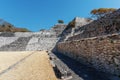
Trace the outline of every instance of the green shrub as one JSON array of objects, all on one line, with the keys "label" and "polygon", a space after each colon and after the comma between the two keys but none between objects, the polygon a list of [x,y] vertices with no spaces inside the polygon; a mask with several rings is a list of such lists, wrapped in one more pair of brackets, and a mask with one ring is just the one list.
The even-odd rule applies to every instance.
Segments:
[{"label": "green shrub", "polygon": [[65,22],[62,20],[58,20],[58,23],[63,24]]},{"label": "green shrub", "polygon": [[68,24],[68,26],[73,27],[75,27],[75,21],[74,20],[72,21]]}]

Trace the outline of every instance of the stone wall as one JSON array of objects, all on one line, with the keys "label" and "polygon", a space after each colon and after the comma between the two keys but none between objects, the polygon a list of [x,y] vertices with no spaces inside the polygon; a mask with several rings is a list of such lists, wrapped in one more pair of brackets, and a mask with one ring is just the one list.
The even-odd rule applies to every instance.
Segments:
[{"label": "stone wall", "polygon": [[82,39],[74,41],[60,42],[58,43],[56,47],[58,52],[62,53],[81,62],[85,64],[89,65],[101,71],[108,72],[106,73],[111,73],[116,75],[120,75],[120,34],[113,34],[111,35],[103,36],[87,38]]},{"label": "stone wall", "polygon": [[67,26],[64,24],[57,24],[49,30],[42,30],[39,32],[0,32],[0,51],[28,51],[43,50],[52,50],[55,46],[57,42],[60,39],[57,37],[60,37],[60,35],[65,28]]},{"label": "stone wall", "polygon": [[[4,42],[4,46],[3,44],[0,48],[0,51],[25,51],[26,47],[28,43],[31,38],[32,37],[17,37],[17,40],[16,37],[5,37],[7,39],[4,39],[4,37],[2,38],[4,41],[2,43]],[[10,38],[12,41],[9,41]],[[7,43],[8,43],[10,44],[5,44]]]},{"label": "stone wall", "polygon": [[[71,37],[75,35],[79,34],[84,31],[83,30],[83,28],[82,31],[78,29],[80,28],[80,29],[84,27],[83,26],[88,24],[92,22],[94,20],[86,18],[75,17],[66,27],[63,31],[61,35],[61,37],[60,42],[65,41],[69,39],[69,37]],[[71,24],[72,24],[72,25],[71,26]]]},{"label": "stone wall", "polygon": [[39,50],[51,50],[55,47],[56,43],[57,42],[59,38],[54,38],[56,37],[51,38],[53,37],[49,38],[50,37],[46,38],[48,37],[45,38],[37,37],[32,37],[28,43],[26,47],[26,51],[30,51]]},{"label": "stone wall", "polygon": [[0,37],[28,37],[32,36],[41,37],[56,37],[56,33],[52,31],[42,31],[38,32],[14,32],[16,33],[10,32],[0,32]]},{"label": "stone wall", "polygon": [[118,9],[118,10],[112,13],[108,14],[107,15],[96,20],[93,20],[85,18],[81,18],[77,17],[73,20],[74,24],[74,26],[67,26],[66,31],[65,29],[62,35],[61,42],[64,41],[78,40],[82,38],[87,38],[91,37],[100,36],[104,35],[111,34],[118,32],[120,32],[120,9]]},{"label": "stone wall", "polygon": [[63,32],[67,25],[65,24],[58,24],[54,25],[51,29],[51,31],[56,33],[56,36],[60,37],[62,32]]},{"label": "stone wall", "polygon": [[7,32],[0,32],[0,51],[29,51],[44,50],[49,50],[53,49],[55,45],[58,40],[58,39],[55,32],[47,31],[42,31],[40,32],[17,32],[13,33]]}]

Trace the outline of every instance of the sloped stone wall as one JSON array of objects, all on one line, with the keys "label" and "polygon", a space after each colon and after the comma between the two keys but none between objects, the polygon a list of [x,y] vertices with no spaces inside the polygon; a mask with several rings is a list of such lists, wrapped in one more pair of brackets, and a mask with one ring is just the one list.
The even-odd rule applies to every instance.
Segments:
[{"label": "sloped stone wall", "polygon": [[2,47],[2,46],[10,44],[18,39],[20,37],[0,37],[0,47]]},{"label": "sloped stone wall", "polygon": [[57,44],[57,51],[68,56],[77,60],[83,63],[91,66],[101,71],[108,72],[106,73],[111,73],[116,75],[120,75],[120,34],[113,34],[111,35],[103,36],[88,38],[86,38],[74,41],[61,42]]},{"label": "sloped stone wall", "polygon": [[36,37],[32,37],[28,43],[26,47],[26,51],[30,51],[39,50],[51,50],[55,47],[56,43],[58,40],[59,39],[54,37],[52,38],[53,37],[49,38],[45,37],[47,38]]},{"label": "sloped stone wall", "polygon": [[58,40],[58,38],[56,36],[55,32],[46,31],[43,31],[39,32],[18,32],[14,33],[6,32],[0,32],[0,51],[29,51],[44,50],[49,50],[53,49],[55,45]]},{"label": "sloped stone wall", "polygon": [[[82,32],[83,32],[84,27],[83,26],[88,24],[92,22],[93,20],[92,19],[84,18],[77,17],[73,19],[66,27],[63,31],[61,35],[61,37],[60,42],[65,41],[68,39],[70,38],[68,37],[71,37],[75,35],[80,34]],[[72,25],[69,24],[72,23]],[[73,27],[73,25],[74,25],[74,26]],[[81,30],[81,28],[82,28],[82,29]]]},{"label": "sloped stone wall", "polygon": [[67,27],[64,31],[62,35],[61,42],[64,41],[78,40],[84,38],[94,37],[99,36],[110,34],[112,34],[120,32],[120,9],[118,9],[118,10],[112,13],[108,14],[107,15],[96,20],[93,20],[85,18],[80,18],[76,17],[73,21],[74,22],[74,26],[67,26]]},{"label": "sloped stone wall", "polygon": [[[5,44],[1,46],[0,49],[0,51],[25,51],[26,47],[28,43],[31,38],[32,37],[17,37],[19,38],[15,40],[16,37],[8,37],[10,38],[6,37],[5,36],[6,40],[4,42]],[[11,42],[9,41],[9,39],[13,39],[15,41]],[[6,43],[10,42],[10,44],[6,44]],[[4,39],[4,38],[3,37],[3,39]]]}]

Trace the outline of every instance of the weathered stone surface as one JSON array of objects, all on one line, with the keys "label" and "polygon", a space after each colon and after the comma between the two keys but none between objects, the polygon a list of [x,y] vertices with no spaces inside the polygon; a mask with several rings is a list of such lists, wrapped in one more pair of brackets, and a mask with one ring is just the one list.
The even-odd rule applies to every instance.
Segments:
[{"label": "weathered stone surface", "polygon": [[20,37],[0,37],[0,47],[5,46],[3,45],[7,45],[13,42],[19,38]]},{"label": "weathered stone surface", "polygon": [[56,36],[60,37],[62,32],[63,32],[67,25],[63,24],[57,24],[53,26],[50,31],[53,32],[55,32]]},{"label": "weathered stone surface", "polygon": [[[101,71],[118,75],[120,74],[120,48],[117,46],[120,46],[120,35],[118,34],[119,35],[104,36],[99,37],[87,38],[79,40],[73,41],[61,42],[57,44],[57,51],[66,55],[79,61],[83,63],[91,66]],[[117,37],[119,38],[116,38]]]},{"label": "weathered stone surface", "polygon": [[68,24],[66,28],[64,30],[61,35],[62,35],[60,40],[61,42],[64,41],[68,40],[70,36],[71,37],[75,35],[83,33],[84,29],[84,27],[83,26],[88,24],[92,22],[93,20],[92,19],[84,18],[77,17],[73,19],[72,22],[76,22],[74,24],[74,26],[72,26]]},{"label": "weathered stone surface", "polygon": [[52,28],[49,30],[42,30],[39,32],[14,32],[16,33],[10,32],[0,32],[0,51],[29,51],[44,50],[52,50],[56,44],[59,39],[58,37],[60,37],[60,35],[65,28],[67,26],[64,24],[58,24],[56,25]]},{"label": "weathered stone surface", "polygon": [[118,33],[120,32],[120,9],[110,14],[106,15],[106,16],[96,20],[93,20],[85,18],[81,18],[77,17],[73,20],[75,23],[74,27],[68,26],[67,25],[66,31],[65,29],[62,35],[61,42],[64,41],[79,40],[79,39],[93,37],[105,35],[109,34]]},{"label": "weathered stone surface", "polygon": [[48,30],[49,31],[45,30],[47,31],[33,32],[20,32],[12,33],[8,32],[10,33],[1,32],[0,35],[0,44],[1,42],[0,47],[0,51],[29,51],[44,50],[51,50],[53,49],[55,45],[58,40],[56,33],[56,32]]},{"label": "weathered stone surface", "polygon": [[85,64],[91,65],[93,67],[97,69],[108,73],[115,74],[119,76],[120,72],[120,21],[120,9],[118,9],[118,10],[112,13],[108,14],[105,16],[93,21],[93,20],[88,19],[88,20],[84,18],[76,18],[73,20],[75,24],[73,25],[75,26],[67,26],[67,28],[63,31],[62,36],[59,43],[57,45],[56,50],[61,53],[66,55],[79,61]]},{"label": "weathered stone surface", "polygon": [[116,65],[120,65],[120,59],[114,58],[114,61]]}]

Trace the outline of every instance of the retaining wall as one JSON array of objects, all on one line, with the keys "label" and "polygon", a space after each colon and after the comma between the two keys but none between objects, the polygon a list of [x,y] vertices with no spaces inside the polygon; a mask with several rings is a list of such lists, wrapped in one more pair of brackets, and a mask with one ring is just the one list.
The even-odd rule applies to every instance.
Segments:
[{"label": "retaining wall", "polygon": [[112,35],[106,36],[94,37],[90,38],[86,38],[74,41],[70,41],[62,42],[58,43],[56,47],[58,52],[61,53],[62,53],[81,62],[85,64],[89,65],[101,71],[102,71],[113,74],[118,75],[120,75],[120,35],[118,34],[114,34]]}]

